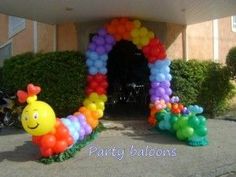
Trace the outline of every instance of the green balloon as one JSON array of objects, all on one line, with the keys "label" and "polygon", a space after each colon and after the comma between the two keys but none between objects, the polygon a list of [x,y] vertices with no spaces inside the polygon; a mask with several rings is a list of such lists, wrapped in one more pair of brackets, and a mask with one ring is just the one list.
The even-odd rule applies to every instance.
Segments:
[{"label": "green balloon", "polygon": [[186,127],[182,130],[182,134],[187,138],[191,137],[193,135],[194,131],[194,129],[190,127]]},{"label": "green balloon", "polygon": [[199,120],[199,124],[201,124],[198,126],[205,126],[206,124],[206,118],[203,116],[198,116]]},{"label": "green balloon", "polygon": [[179,126],[182,127],[182,128],[187,126],[188,124],[188,117],[180,117],[179,121],[177,122],[179,122]]},{"label": "green balloon", "polygon": [[162,111],[158,113],[157,113],[156,117],[158,121],[159,122],[163,120],[164,120],[164,118],[167,113],[164,109],[163,111]]},{"label": "green balloon", "polygon": [[184,140],[185,139],[184,135],[183,135],[181,130],[178,130],[176,134],[178,139],[180,140]]},{"label": "green balloon", "polygon": [[206,126],[202,126],[197,129],[196,130],[196,134],[200,136],[206,136],[208,132],[208,130]]},{"label": "green balloon", "polygon": [[188,122],[188,123],[191,127],[196,128],[199,126],[200,122],[199,118],[196,116],[190,116]]},{"label": "green balloon", "polygon": [[171,115],[170,122],[172,125],[177,122],[178,118],[177,116]]}]

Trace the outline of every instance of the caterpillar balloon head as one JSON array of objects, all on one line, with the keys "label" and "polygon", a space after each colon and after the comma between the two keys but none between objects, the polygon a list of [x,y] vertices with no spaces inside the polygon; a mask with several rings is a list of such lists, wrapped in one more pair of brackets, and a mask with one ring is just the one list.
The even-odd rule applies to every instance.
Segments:
[{"label": "caterpillar balloon head", "polygon": [[17,93],[18,99],[20,103],[28,102],[26,103],[28,103],[26,107],[24,109],[21,116],[21,120],[23,127],[25,131],[34,136],[38,136],[46,134],[53,130],[54,127],[56,123],[56,117],[54,112],[50,105],[42,101],[38,101],[37,98],[37,94],[41,92],[41,88],[30,83],[27,87],[27,92],[20,90]]}]

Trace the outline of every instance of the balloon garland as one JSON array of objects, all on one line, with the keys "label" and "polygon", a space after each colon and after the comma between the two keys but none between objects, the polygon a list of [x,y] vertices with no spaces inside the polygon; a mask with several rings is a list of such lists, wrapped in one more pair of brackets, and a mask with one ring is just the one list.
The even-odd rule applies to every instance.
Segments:
[{"label": "balloon garland", "polygon": [[208,144],[207,135],[206,118],[200,114],[204,111],[198,105],[186,107],[180,103],[178,97],[170,97],[172,93],[170,82],[172,78],[170,72],[170,67],[171,61],[166,56],[166,52],[164,46],[153,32],[142,26],[139,20],[132,21],[125,18],[119,19],[114,19],[98,31],[88,46],[86,54],[86,64],[88,68],[87,84],[85,92],[87,96],[83,102],[83,106],[78,109],[74,114],[60,119],[56,118],[54,111],[47,103],[37,100],[37,95],[42,91],[40,87],[29,84],[27,88],[27,92],[21,90],[17,92],[18,99],[22,103],[27,102],[28,104],[23,111],[21,120],[24,128],[28,133],[32,135],[32,141],[40,147],[40,152],[43,157],[50,157],[54,155],[62,153],[68,149],[72,148],[74,144],[83,140],[95,130],[99,123],[99,119],[103,117],[105,106],[107,99],[106,95],[108,86],[107,75],[107,66],[108,54],[112,49],[116,42],[123,40],[130,40],[141,50],[148,61],[150,70],[150,78],[151,85],[150,92],[150,115],[147,121],[153,126],[160,130],[167,130],[176,135],[179,140],[185,140],[191,145],[196,146],[200,146]]}]

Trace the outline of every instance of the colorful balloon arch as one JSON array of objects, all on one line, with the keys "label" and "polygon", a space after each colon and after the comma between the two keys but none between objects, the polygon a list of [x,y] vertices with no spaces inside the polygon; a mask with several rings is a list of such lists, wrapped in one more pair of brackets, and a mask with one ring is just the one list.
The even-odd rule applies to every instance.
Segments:
[{"label": "colorful balloon arch", "polygon": [[81,142],[95,131],[99,123],[99,119],[103,117],[105,106],[108,85],[107,76],[107,66],[108,54],[116,43],[121,40],[126,40],[131,41],[141,50],[148,61],[150,70],[150,79],[151,83],[150,94],[150,115],[147,120],[151,125],[159,130],[166,130],[176,135],[179,140],[187,141],[189,145],[196,146],[208,145],[207,135],[206,118],[200,114],[204,111],[202,108],[196,105],[191,105],[187,107],[180,103],[177,96],[170,97],[172,93],[170,82],[172,78],[170,72],[170,67],[171,62],[166,56],[166,52],[164,46],[153,32],[142,26],[139,20],[132,21],[125,18],[115,19],[99,30],[90,43],[86,55],[86,64],[88,67],[88,71],[86,93],[87,96],[82,105],[74,115],[70,115],[65,118],[57,119],[53,110],[47,103],[37,100],[37,94],[41,91],[40,87],[29,84],[27,88],[27,92],[21,90],[17,92],[18,100],[23,103],[27,101],[28,105],[24,108],[21,119],[24,128],[29,134],[33,135],[32,139],[35,144],[39,145],[42,157],[51,157],[60,153],[68,152],[66,156],[69,156],[80,147]]}]

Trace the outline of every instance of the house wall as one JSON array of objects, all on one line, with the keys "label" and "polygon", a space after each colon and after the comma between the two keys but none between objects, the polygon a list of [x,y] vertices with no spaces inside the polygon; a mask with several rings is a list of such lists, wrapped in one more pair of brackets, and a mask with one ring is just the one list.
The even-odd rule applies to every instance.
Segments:
[{"label": "house wall", "polygon": [[55,49],[55,42],[57,41],[54,41],[55,39],[54,35],[55,31],[55,27],[56,26],[43,23],[38,22],[37,25],[38,37],[37,41],[38,45],[38,52],[47,52],[54,51]]},{"label": "house wall", "polygon": [[187,45],[188,54],[188,58],[191,59],[211,60],[213,59],[213,32],[212,34],[213,28],[212,21],[206,21],[208,22],[200,23],[196,24],[187,26],[186,32],[187,36],[188,46]]},{"label": "house wall", "polygon": [[219,55],[220,63],[225,63],[225,59],[230,49],[231,48],[236,46],[236,32],[234,32],[232,31],[231,22],[231,17],[227,17],[218,20],[219,28]]},{"label": "house wall", "polygon": [[78,37],[76,27],[77,26],[73,23],[67,23],[65,24],[57,25],[57,50],[61,51],[68,50],[78,50]]}]

